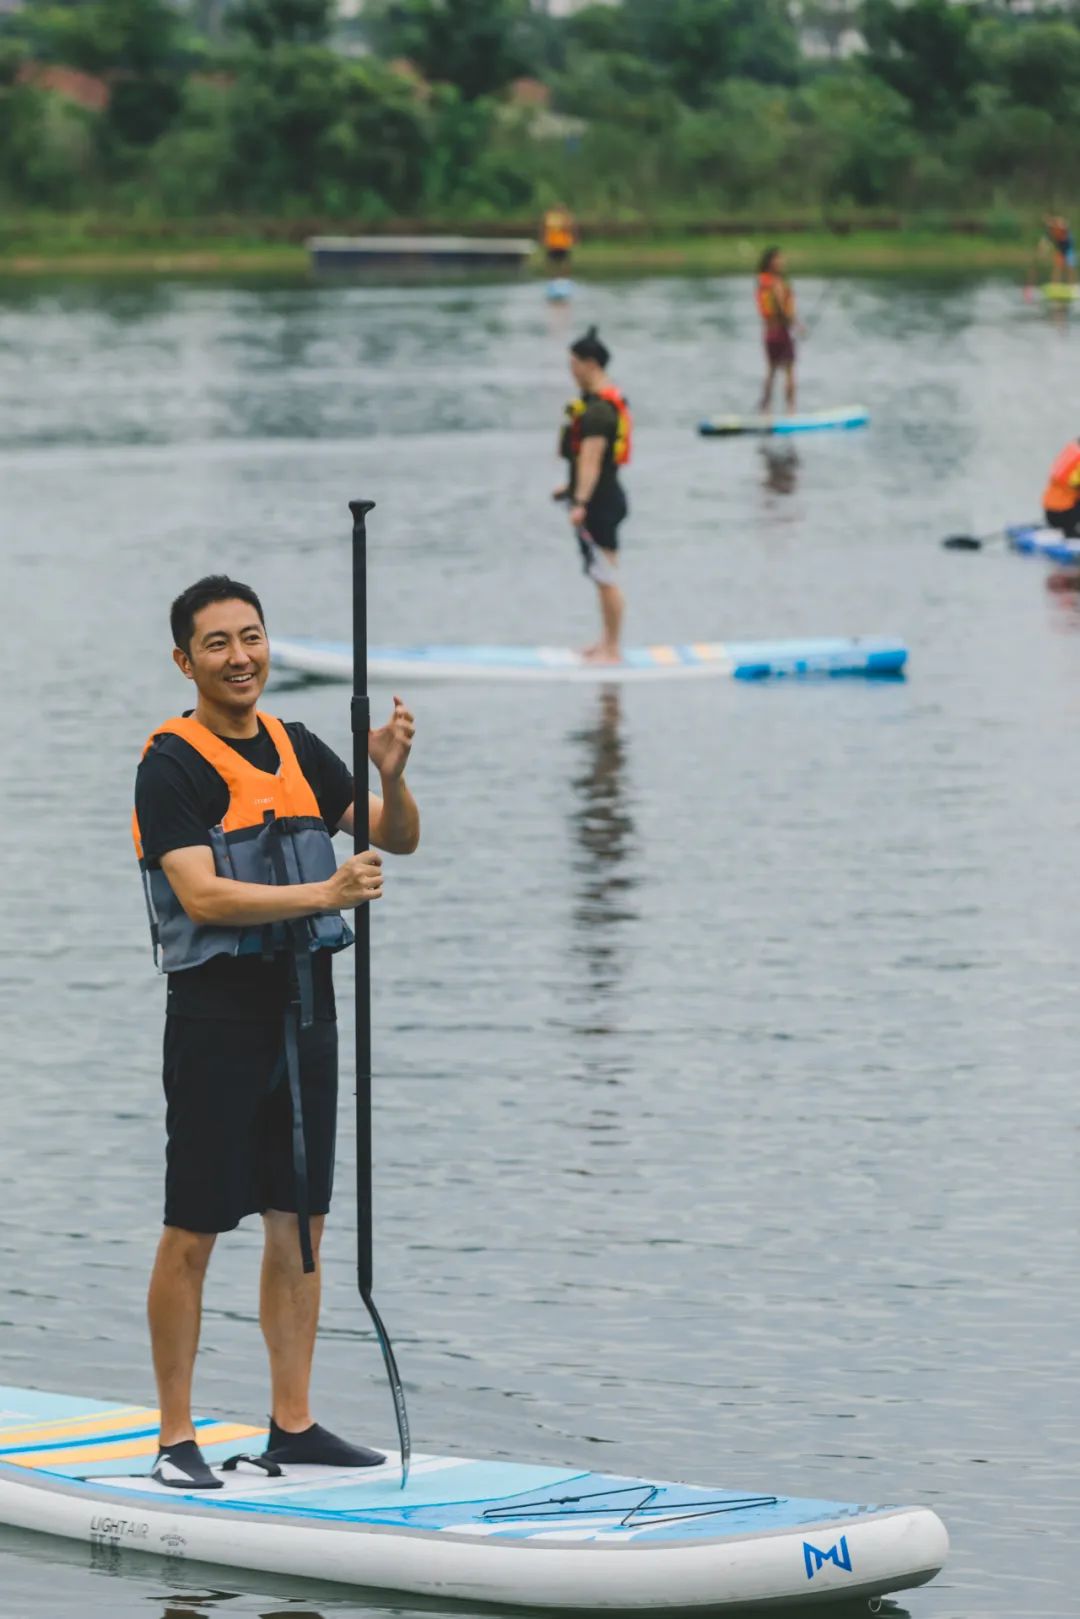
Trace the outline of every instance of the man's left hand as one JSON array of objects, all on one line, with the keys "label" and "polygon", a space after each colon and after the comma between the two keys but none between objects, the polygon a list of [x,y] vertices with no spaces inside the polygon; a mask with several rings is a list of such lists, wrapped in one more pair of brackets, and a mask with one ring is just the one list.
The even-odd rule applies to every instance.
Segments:
[{"label": "man's left hand", "polygon": [[570,507],[569,514],[569,518],[572,525],[576,530],[585,526],[587,514],[587,509],[585,505],[580,503],[575,503]]},{"label": "man's left hand", "polygon": [[368,751],[370,760],[383,778],[397,779],[403,775],[410,754],[415,732],[415,719],[399,697],[395,695],[393,712],[387,723],[379,729],[369,731]]}]

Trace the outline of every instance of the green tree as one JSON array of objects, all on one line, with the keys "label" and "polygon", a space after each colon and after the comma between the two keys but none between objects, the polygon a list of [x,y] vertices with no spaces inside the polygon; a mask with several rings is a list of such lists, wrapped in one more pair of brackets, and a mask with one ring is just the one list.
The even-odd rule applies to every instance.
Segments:
[{"label": "green tree", "polygon": [[166,130],[180,108],[182,74],[198,53],[175,9],[165,0],[84,0],[80,3],[30,7],[18,20],[35,56],[108,78],[111,88],[108,109],[98,128],[106,145],[119,146],[149,146]]},{"label": "green tree", "polygon": [[666,69],[678,94],[691,105],[704,105],[714,84],[734,76],[769,84],[794,83],[800,74],[799,42],[786,0],[624,0],[622,12],[631,49],[635,48],[648,60]]},{"label": "green tree", "polygon": [[1002,32],[994,56],[994,75],[1013,102],[1042,109],[1058,117],[1071,120],[1080,88],[1080,31],[1075,24],[1060,21],[1041,24],[1031,24]]},{"label": "green tree", "polygon": [[229,15],[230,27],[245,33],[259,49],[267,50],[278,44],[297,45],[321,44],[329,37],[333,19],[333,0],[240,0]]},{"label": "green tree", "polygon": [[919,143],[912,130],[909,105],[898,92],[860,70],[843,69],[823,75],[800,95],[806,135],[801,147],[810,162],[805,176],[812,192],[831,202],[850,201],[863,207],[896,202],[919,151]]},{"label": "green tree", "polygon": [[915,123],[930,132],[951,128],[972,107],[974,88],[984,75],[985,63],[978,45],[976,26],[968,7],[950,4],[950,0],[911,0],[910,4],[892,0],[865,0],[863,26],[868,48],[865,60],[868,70],[904,97],[911,107]]},{"label": "green tree", "polygon": [[371,0],[364,16],[370,37],[381,55],[407,57],[429,81],[454,85],[467,101],[499,92],[511,80],[528,72],[534,63],[534,19],[529,0]]},{"label": "green tree", "polygon": [[185,55],[182,22],[176,10],[165,0],[79,0],[75,3],[30,6],[17,19],[36,57],[57,62],[94,74],[122,72],[137,75],[162,77],[178,68]]}]

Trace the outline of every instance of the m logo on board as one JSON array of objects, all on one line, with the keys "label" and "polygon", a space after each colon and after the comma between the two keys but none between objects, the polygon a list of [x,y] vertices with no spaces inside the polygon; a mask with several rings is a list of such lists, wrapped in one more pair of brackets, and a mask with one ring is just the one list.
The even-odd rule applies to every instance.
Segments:
[{"label": "m logo on board", "polygon": [[846,1536],[841,1536],[838,1542],[829,1548],[822,1550],[804,1541],[803,1548],[807,1578],[812,1580],[815,1574],[820,1571],[827,1562],[833,1563],[837,1568],[849,1572],[853,1571]]}]

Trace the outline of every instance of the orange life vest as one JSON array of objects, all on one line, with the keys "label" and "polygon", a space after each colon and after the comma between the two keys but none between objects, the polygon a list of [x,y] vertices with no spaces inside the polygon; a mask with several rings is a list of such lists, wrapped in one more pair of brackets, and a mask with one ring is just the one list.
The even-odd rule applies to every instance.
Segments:
[{"label": "orange life vest", "polygon": [[1071,510],[1080,502],[1080,440],[1073,440],[1061,452],[1054,462],[1049,475],[1049,480],[1043,494],[1043,506],[1046,511],[1059,512]]},{"label": "orange life vest", "polygon": [[[249,882],[273,884],[325,881],[338,869],[330,834],[322,819],[316,796],[302,771],[285,726],[277,718],[261,712],[257,715],[278,752],[279,768],[274,775],[258,769],[192,716],[173,718],[156,727],[143,750],[145,754],[159,735],[180,736],[216,771],[229,791],[229,805],[219,826],[207,830],[217,875]],[[319,913],[292,923],[274,923],[265,927],[198,924],[189,920],[163,871],[145,860],[137,814],[133,812],[132,831],[142,874],[155,957],[164,972],[180,972],[201,965],[213,956],[341,949],[352,942],[352,935],[338,912]]]},{"label": "orange life vest", "polygon": [[[612,446],[613,458],[616,466],[624,466],[630,462],[632,447],[632,417],[628,402],[618,388],[612,384],[592,395],[614,405],[617,415],[616,435]],[[586,408],[586,400],[579,398],[568,403],[566,410],[569,421],[568,453],[576,461],[582,446],[581,419]]]},{"label": "orange life vest", "polygon": [[795,303],[793,289],[783,277],[772,271],[764,271],[758,275],[756,296],[759,313],[767,326],[787,328],[793,324],[795,316]]},{"label": "orange life vest", "polygon": [[544,245],[548,250],[567,251],[574,246],[574,228],[572,216],[566,211],[559,209],[551,209],[544,215],[543,230]]}]

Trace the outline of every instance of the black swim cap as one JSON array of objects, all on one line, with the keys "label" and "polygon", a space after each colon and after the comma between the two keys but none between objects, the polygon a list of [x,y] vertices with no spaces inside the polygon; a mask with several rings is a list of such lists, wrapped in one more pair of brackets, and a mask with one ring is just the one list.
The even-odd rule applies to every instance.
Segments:
[{"label": "black swim cap", "polygon": [[596,361],[603,369],[607,366],[611,358],[610,351],[599,338],[596,326],[591,326],[584,335],[570,346],[570,352],[579,359]]}]

